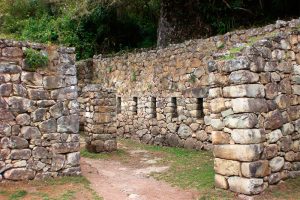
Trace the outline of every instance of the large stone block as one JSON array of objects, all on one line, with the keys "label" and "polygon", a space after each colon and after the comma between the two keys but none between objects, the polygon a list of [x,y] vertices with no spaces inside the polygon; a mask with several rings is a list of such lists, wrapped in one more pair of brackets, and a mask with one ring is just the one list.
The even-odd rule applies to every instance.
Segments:
[{"label": "large stone block", "polygon": [[24,126],[26,127],[22,127],[21,130],[21,134],[23,138],[28,139],[37,139],[41,138],[41,134],[38,128],[36,127]]},{"label": "large stone block", "polygon": [[264,125],[266,129],[274,130],[275,129],[279,128],[283,125],[284,121],[283,117],[280,111],[278,110],[273,111],[269,112],[266,116]]},{"label": "large stone block", "polygon": [[35,175],[35,172],[29,169],[23,168],[14,168],[16,169],[11,169],[6,171],[4,174],[4,178],[10,180],[17,181],[26,180],[30,180],[34,179]]},{"label": "large stone block", "polygon": [[52,149],[53,153],[63,154],[64,153],[78,152],[80,150],[80,146],[79,142],[66,142],[64,143],[58,143],[52,144]]},{"label": "large stone block", "polygon": [[239,70],[241,71],[236,71],[231,73],[229,77],[229,81],[232,83],[237,84],[251,83],[255,83],[259,81],[259,75],[255,73],[251,72],[247,70]]},{"label": "large stone block", "polygon": [[77,94],[77,86],[71,86],[69,87],[63,88],[55,90],[54,89],[51,93],[51,98],[63,101],[68,100],[72,100],[77,99],[78,95]]},{"label": "large stone block", "polygon": [[263,150],[263,145],[259,144],[253,144],[251,145],[215,145],[213,150],[214,154],[215,157],[220,158],[231,160],[244,161],[255,161],[259,159]]},{"label": "large stone block", "polygon": [[57,123],[55,119],[50,119],[45,121],[44,121],[39,124],[40,131],[46,133],[53,133],[57,131]]},{"label": "large stone block", "polygon": [[34,109],[34,102],[31,100],[21,97],[9,97],[7,102],[10,107],[10,110],[13,112],[19,113],[32,112]]},{"label": "large stone block", "polygon": [[210,105],[211,111],[214,113],[219,113],[225,110],[226,110],[225,101],[223,98],[218,98],[211,100]]},{"label": "large stone block", "polygon": [[258,119],[256,115],[252,113],[247,113],[243,114],[237,114],[228,116],[224,119],[224,123],[226,127],[236,129],[249,129],[253,128],[257,125],[258,121]]},{"label": "large stone block", "polygon": [[0,84],[0,96],[5,97],[11,96],[10,95],[12,92],[12,88],[13,90],[12,84],[8,83],[6,84]]},{"label": "large stone block", "polygon": [[231,72],[244,69],[250,69],[250,65],[249,60],[245,57],[238,57],[238,58],[231,60],[227,61],[224,66],[223,70],[226,72]]},{"label": "large stone block", "polygon": [[178,134],[180,138],[185,139],[186,139],[191,136],[193,132],[192,131],[190,127],[184,124],[181,124],[178,130]]},{"label": "large stone block", "polygon": [[69,115],[71,116],[66,116],[60,117],[57,121],[57,131],[60,132],[74,133],[78,133],[79,131],[79,116],[77,115]]},{"label": "large stone block", "polygon": [[47,90],[37,89],[29,89],[28,92],[29,98],[32,100],[46,100],[50,98],[50,96]]},{"label": "large stone block", "polygon": [[259,84],[250,84],[246,85],[240,85],[224,87],[223,89],[223,93],[224,97],[236,98],[237,97],[246,97],[261,98],[265,97],[265,93],[264,86]]},{"label": "large stone block", "polygon": [[268,111],[268,107],[267,103],[265,99],[244,98],[236,98],[238,99],[234,99],[230,102],[232,102],[232,108],[234,113],[249,113],[254,112],[252,113],[260,112],[258,113],[266,112]]},{"label": "large stone block", "polygon": [[16,149],[23,149],[29,147],[29,144],[27,140],[17,136],[11,136],[10,139],[10,147]]},{"label": "large stone block", "polygon": [[25,72],[23,71],[21,75],[21,81],[26,84],[28,85],[41,86],[43,85],[43,78],[41,74],[34,72]]},{"label": "large stone block", "polygon": [[56,89],[60,88],[65,87],[64,77],[60,76],[47,76],[43,78],[43,84],[45,89]]},{"label": "large stone block", "polygon": [[267,160],[262,160],[253,162],[242,163],[241,168],[242,175],[245,177],[251,178],[258,177],[263,177],[268,176],[271,172],[271,170],[269,166],[269,161]]},{"label": "large stone block", "polygon": [[28,160],[31,156],[31,150],[29,149],[22,149],[20,150],[12,150],[10,156],[11,159],[14,160]]},{"label": "large stone block", "polygon": [[17,74],[21,72],[22,70],[22,68],[21,67],[14,64],[6,63],[0,63],[0,73],[9,74]]},{"label": "large stone block", "polygon": [[43,147],[35,147],[32,152],[33,158],[42,159],[44,158],[45,159],[49,157],[49,153],[47,149]]},{"label": "large stone block", "polygon": [[215,174],[215,187],[218,188],[224,189],[227,190],[228,188],[228,183],[226,178],[225,177],[218,174]]},{"label": "large stone block", "polygon": [[249,178],[235,177],[229,177],[228,179],[229,189],[234,192],[250,195],[253,195],[261,193],[264,189],[264,183],[263,179],[254,178],[248,179]]},{"label": "large stone block", "polygon": [[251,144],[262,143],[265,139],[264,131],[260,129],[233,129],[231,133],[232,140],[236,143],[241,144]]},{"label": "large stone block", "polygon": [[241,167],[241,163],[237,161],[228,160],[216,158],[214,160],[214,169],[216,173],[226,176],[231,176],[235,175],[238,176],[242,173],[240,171]]},{"label": "large stone block", "polygon": [[212,143],[215,144],[229,144],[230,142],[230,136],[229,134],[222,131],[213,131],[212,134]]},{"label": "large stone block", "polygon": [[283,157],[277,157],[273,158],[272,160],[270,160],[269,164],[271,168],[272,172],[276,172],[280,171],[283,167],[285,162]]}]

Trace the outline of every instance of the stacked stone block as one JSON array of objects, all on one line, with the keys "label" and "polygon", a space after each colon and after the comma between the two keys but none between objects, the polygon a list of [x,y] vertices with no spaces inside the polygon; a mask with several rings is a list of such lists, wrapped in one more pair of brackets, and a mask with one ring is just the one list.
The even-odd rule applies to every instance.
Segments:
[{"label": "stacked stone block", "polygon": [[[226,81],[222,84],[215,84],[208,93],[213,94],[218,91],[218,95],[209,96],[211,111],[205,121],[213,127],[212,138],[215,160],[214,168],[216,173],[215,178],[216,186],[225,189],[249,195],[259,194],[270,185],[275,184],[282,180],[299,175],[299,157],[300,153],[299,140],[300,101],[298,76],[300,67],[300,31],[292,31],[259,41],[252,46],[245,49],[241,56],[228,61],[218,61],[214,62],[215,67],[209,76],[223,76]],[[212,109],[218,105],[218,109]]]},{"label": "stacked stone block", "polygon": [[105,89],[100,86],[102,85],[92,84],[88,84],[83,88],[82,92],[81,99],[84,104],[85,110],[85,115],[84,132],[86,136],[86,147],[88,151],[97,153],[102,152],[111,152],[117,149],[116,134],[116,122],[115,124],[116,116],[116,96],[114,91],[109,89]]},{"label": "stacked stone block", "polygon": [[[79,123],[78,114],[77,91],[77,84],[74,49],[72,48],[66,48],[52,47],[36,44],[16,42],[7,40],[0,40],[0,179],[15,180],[22,180],[61,176],[62,175],[75,175],[80,174],[79,156],[79,140],[78,129]],[[29,72],[24,69],[24,50],[27,48],[32,48],[43,52],[49,56],[49,63],[47,67],[41,68],[34,72]]]}]

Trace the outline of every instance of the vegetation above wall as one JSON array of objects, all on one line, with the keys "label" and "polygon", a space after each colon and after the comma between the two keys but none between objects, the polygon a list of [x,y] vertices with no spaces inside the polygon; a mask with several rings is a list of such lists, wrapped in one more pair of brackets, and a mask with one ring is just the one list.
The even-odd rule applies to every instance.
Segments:
[{"label": "vegetation above wall", "polygon": [[[104,54],[133,49],[134,48],[145,48],[155,46],[157,41],[157,31],[161,33],[161,29],[158,30],[158,23],[160,20],[160,16],[165,16],[163,12],[169,12],[159,8],[166,3],[176,5],[176,10],[182,9],[183,12],[173,12],[167,13],[169,17],[175,20],[171,23],[178,27],[175,30],[179,33],[185,33],[185,26],[180,26],[190,19],[199,17],[203,22],[203,26],[210,29],[207,36],[217,34],[221,34],[233,29],[266,24],[281,18],[287,19],[288,18],[300,16],[300,2],[296,0],[289,1],[281,0],[256,0],[252,1],[248,0],[217,1],[207,0],[199,1],[191,0],[187,1],[179,0],[174,1],[162,0],[79,0],[75,1],[71,0],[0,0],[0,37],[6,37],[21,40],[28,40],[45,43],[55,43],[70,46],[75,46],[77,50],[77,59],[84,59],[100,53]],[[187,34],[177,34],[178,38],[168,40],[170,43],[204,36],[195,33]],[[193,8],[193,13],[187,16],[185,13],[187,8]],[[194,32],[200,32],[198,27]],[[193,23],[188,26],[197,26]],[[187,4],[192,4],[192,6],[187,6]],[[199,24],[195,19],[195,24]],[[163,29],[167,31],[170,29]]]}]

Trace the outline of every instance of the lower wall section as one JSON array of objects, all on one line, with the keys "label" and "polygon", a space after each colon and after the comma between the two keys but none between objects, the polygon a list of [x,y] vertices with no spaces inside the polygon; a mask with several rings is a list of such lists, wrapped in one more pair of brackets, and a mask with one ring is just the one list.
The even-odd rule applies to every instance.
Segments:
[{"label": "lower wall section", "polygon": [[117,105],[119,105],[117,123],[117,131],[119,136],[139,140],[144,143],[159,145],[183,147],[190,149],[212,149],[211,140],[211,132],[209,127],[205,126],[204,121],[204,113],[206,109],[206,105],[203,97],[196,98],[196,97],[191,98],[182,96],[174,97],[158,97],[154,96],[144,97],[137,97],[119,96],[117,99]]},{"label": "lower wall section", "polygon": [[88,151],[97,153],[106,151],[109,152],[113,151],[117,149],[116,134],[116,100],[115,91],[108,89],[104,89],[99,85],[89,84],[83,88],[81,96],[80,101],[85,109],[84,114],[85,119],[84,124],[84,132],[86,136],[86,147]]},{"label": "lower wall section", "polygon": [[[30,44],[15,43],[0,40],[0,73],[0,179],[15,180],[13,181],[39,178],[54,177],[64,175],[76,175],[80,174],[80,166],[79,164],[80,156],[79,133],[78,135],[79,124],[77,95],[76,68],[74,64],[75,57],[73,53],[74,49],[68,48],[52,48],[40,45],[34,45],[31,47]],[[49,56],[49,66],[35,70],[37,71],[24,71],[24,59],[23,52],[26,48],[36,48],[37,51],[41,51]]]}]

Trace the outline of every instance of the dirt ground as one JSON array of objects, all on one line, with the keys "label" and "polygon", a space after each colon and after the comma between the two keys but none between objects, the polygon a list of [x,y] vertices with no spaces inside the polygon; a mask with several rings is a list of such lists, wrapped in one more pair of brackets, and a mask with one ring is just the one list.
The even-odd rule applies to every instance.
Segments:
[{"label": "dirt ground", "polygon": [[198,193],[194,190],[186,190],[174,187],[163,181],[156,180],[150,176],[150,174],[163,172],[169,169],[169,166],[161,166],[158,161],[162,158],[157,157],[151,153],[145,150],[129,150],[129,155],[121,161],[119,161],[112,159],[107,160],[99,159],[98,160],[86,158],[81,158],[82,173],[91,183],[91,188],[106,200],[194,200],[198,198]]}]

